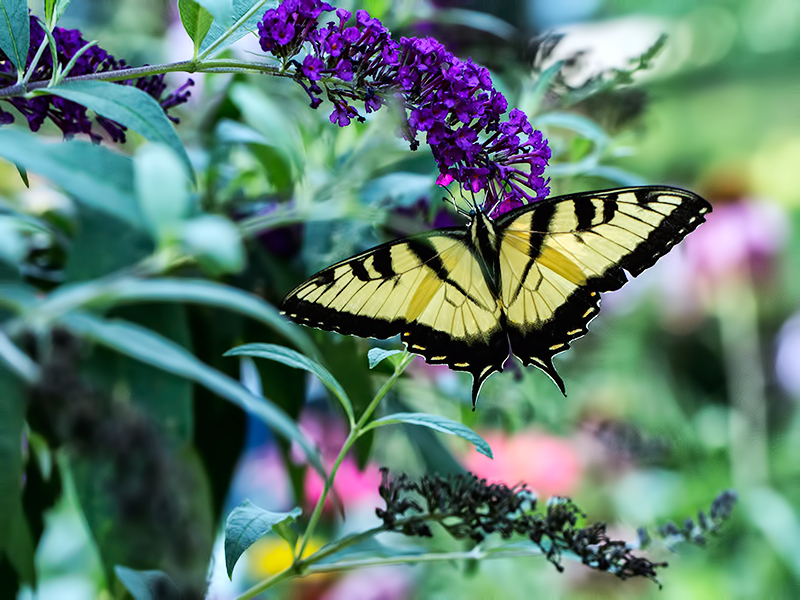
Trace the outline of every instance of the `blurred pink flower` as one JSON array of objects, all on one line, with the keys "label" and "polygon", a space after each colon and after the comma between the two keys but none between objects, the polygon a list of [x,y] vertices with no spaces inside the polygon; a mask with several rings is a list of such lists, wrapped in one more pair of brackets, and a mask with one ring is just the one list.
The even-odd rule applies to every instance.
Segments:
[{"label": "blurred pink flower", "polygon": [[771,273],[774,258],[782,247],[788,233],[787,218],[783,210],[777,205],[746,200],[716,205],[713,212],[706,216],[707,222],[686,238],[684,245],[688,266],[693,270],[696,277],[716,282],[743,273],[748,273],[757,280],[767,278]]},{"label": "blurred pink flower", "polygon": [[[335,476],[333,489],[345,508],[368,503],[373,508],[381,505],[381,499],[378,493],[378,489],[381,482],[381,474],[378,466],[372,463],[368,463],[363,471],[359,470],[355,460],[349,456],[344,459]],[[304,486],[306,501],[310,506],[314,506],[321,496],[324,486],[322,479],[318,473],[309,467],[305,474]],[[329,496],[325,504],[325,510],[331,510],[333,505]]]},{"label": "blurred pink flower", "polygon": [[495,432],[483,434],[484,439],[488,442],[494,455],[494,460],[473,451],[465,461],[465,467],[479,477],[484,478],[491,483],[503,483],[509,486],[524,483],[543,498],[558,495],[570,495],[578,486],[582,477],[583,467],[581,459],[576,448],[570,440],[534,430],[529,430],[509,436],[505,433]]},{"label": "blurred pink flower", "polygon": [[[346,508],[369,501],[373,504],[372,508],[379,505],[381,501],[378,493],[381,477],[378,465],[368,463],[363,471],[359,470],[354,458],[349,454],[341,463],[334,480],[334,492]],[[304,410],[299,419],[300,429],[319,447],[323,464],[327,470],[331,468],[347,437],[347,428],[345,422],[334,413],[311,408]],[[319,499],[324,488],[324,482],[317,472],[309,467],[306,471],[304,482],[304,491],[307,504],[313,507]],[[305,459],[298,447],[293,454],[301,462]],[[329,495],[325,505],[325,510],[331,510],[333,506]]]},{"label": "blurred pink flower", "polygon": [[335,583],[323,596],[321,600],[401,600],[411,597],[413,579],[409,568],[387,567],[380,567],[371,569],[364,569],[347,574]]},{"label": "blurred pink flower", "polygon": [[[319,449],[324,461],[333,461],[338,454],[347,437],[347,427],[345,421],[332,412],[313,408],[305,408],[300,416],[298,423],[299,427]],[[297,444],[293,442],[291,455],[293,462],[300,464],[305,462],[305,455]]]}]

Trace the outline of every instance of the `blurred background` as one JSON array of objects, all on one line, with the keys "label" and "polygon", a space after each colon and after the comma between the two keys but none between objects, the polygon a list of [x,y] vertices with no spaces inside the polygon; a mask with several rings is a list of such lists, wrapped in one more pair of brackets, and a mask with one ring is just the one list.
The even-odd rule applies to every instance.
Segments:
[{"label": "blurred background", "polygon": [[[469,566],[450,564],[384,568],[308,578],[277,590],[272,597],[338,599],[471,598],[796,598],[800,592],[800,248],[800,3],[779,0],[719,1],[487,0],[368,0],[336,4],[349,9],[366,8],[397,35],[434,36],[462,58],[470,57],[491,69],[496,87],[548,137],[553,153],[549,175],[553,195],[625,185],[668,184],[696,191],[715,206],[706,223],[641,277],[603,298],[603,310],[584,338],[555,360],[569,391],[566,399],[541,371],[514,366],[488,380],[472,413],[468,376],[415,361],[386,402],[385,409],[433,412],[462,421],[486,437],[496,456],[491,462],[468,446],[419,428],[387,428],[361,445],[344,463],[336,482],[347,520],[331,507],[313,545],[376,524],[378,466],[415,475],[470,470],[495,482],[526,483],[543,497],[568,494],[593,520],[607,521],[614,537],[635,540],[635,529],[694,516],[722,490],[733,487],[741,496],[732,520],[702,549],[687,546],[650,555],[671,565],[661,573],[662,590],[649,581],[621,581],[566,560],[563,575],[544,560],[501,560]],[[178,128],[199,173],[199,206],[236,222],[245,240],[246,266],[222,279],[277,304],[294,285],[320,268],[387,239],[437,226],[451,217],[434,183],[436,168],[425,146],[412,153],[397,136],[389,110],[341,130],[328,122],[329,106],[313,112],[299,85],[267,76],[194,75],[197,84]],[[170,401],[178,396],[192,403],[180,452],[190,452],[216,523],[246,497],[269,511],[314,504],[322,485],[293,449],[278,442],[267,429],[202,388],[144,386],[143,393],[163,395],[142,410],[158,420],[171,416]],[[169,62],[189,58],[192,50],[171,2],[73,0],[62,22],[132,64]],[[92,598],[102,590],[104,566],[87,528],[79,491],[58,496],[44,514],[36,557],[41,598]],[[175,326],[200,359],[239,378],[239,366],[221,353],[245,341],[284,343],[273,332],[215,308],[126,308],[124,315],[163,332]],[[255,380],[321,444],[324,457],[335,456],[346,434],[345,420],[320,387],[295,370],[261,361]],[[400,346],[315,331],[311,334],[330,368],[362,409],[385,375],[368,370],[367,348]],[[229,583],[218,540],[212,560],[211,598],[224,599],[287,565],[290,557],[282,540],[266,538],[251,547]],[[35,178],[25,191],[12,166],[3,165],[2,192],[34,215],[70,215],[69,201]],[[87,279],[101,275],[90,252],[69,263]],[[233,55],[252,59],[258,43],[249,37],[230,49]],[[142,367],[114,372],[130,381],[153,376]],[[439,550],[461,547],[455,541],[435,538]],[[49,256],[48,269],[67,259]],[[120,383],[95,379],[110,390]]]}]

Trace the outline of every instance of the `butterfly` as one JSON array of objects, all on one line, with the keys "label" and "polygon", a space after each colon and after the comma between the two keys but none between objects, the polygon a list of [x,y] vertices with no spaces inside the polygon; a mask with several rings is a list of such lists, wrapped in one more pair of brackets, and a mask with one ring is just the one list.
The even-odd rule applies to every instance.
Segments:
[{"label": "butterfly", "polygon": [[340,333],[383,339],[398,335],[409,351],[423,356],[427,362],[469,372],[473,376],[472,397],[474,409],[481,386],[492,373],[501,371],[510,352],[527,365],[533,365],[546,373],[566,396],[564,383],[554,367],[553,356],[566,350],[572,341],[586,334],[589,322],[599,313],[600,293],[618,289],[628,281],[625,271],[636,277],[704,221],[711,204],[691,191],[661,186],[645,186],[573,194],[545,199],[510,211],[493,220],[476,207],[467,226],[438,229],[385,243],[320,271],[292,290],[282,302],[281,311],[297,323]]}]

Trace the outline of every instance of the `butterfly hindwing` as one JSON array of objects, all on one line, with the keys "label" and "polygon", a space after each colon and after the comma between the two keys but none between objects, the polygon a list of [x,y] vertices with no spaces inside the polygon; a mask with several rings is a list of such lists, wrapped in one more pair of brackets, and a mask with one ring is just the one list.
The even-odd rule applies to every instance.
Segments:
[{"label": "butterfly hindwing", "polygon": [[499,371],[508,355],[508,342],[502,327],[502,317],[498,300],[490,290],[464,228],[451,228],[418,235],[385,244],[324,269],[299,286],[286,297],[281,308],[293,320],[310,326],[364,337],[387,338],[399,334],[410,351],[424,356],[429,363],[446,364],[452,369],[468,371],[473,375],[476,395],[481,383],[494,371]]},{"label": "butterfly hindwing", "polygon": [[549,375],[564,393],[564,384],[552,365],[552,357],[568,348],[570,342],[586,333],[588,324],[599,312],[600,292],[619,289],[627,280],[625,270],[635,276],[651,266],[704,220],[702,215],[711,209],[706,201],[692,193],[672,188],[646,187],[588,193],[554,198],[509,212],[495,222],[499,237],[500,293],[511,350],[526,365],[533,364]]}]

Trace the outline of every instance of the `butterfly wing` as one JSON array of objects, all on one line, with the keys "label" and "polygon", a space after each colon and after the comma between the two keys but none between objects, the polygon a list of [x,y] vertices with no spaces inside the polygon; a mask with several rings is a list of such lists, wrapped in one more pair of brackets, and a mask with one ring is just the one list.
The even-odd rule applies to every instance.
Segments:
[{"label": "butterfly wing", "polygon": [[297,287],[284,300],[280,309],[291,318],[302,324],[342,333],[383,339],[399,334],[409,351],[422,355],[428,363],[448,365],[451,369],[469,371],[473,376],[473,398],[484,380],[492,373],[500,370],[509,352],[507,339],[501,324],[502,315],[498,299],[490,292],[465,228],[439,230],[387,243],[322,270]]},{"label": "butterfly wing", "polygon": [[586,334],[588,324],[599,312],[600,292],[619,289],[627,280],[624,270],[636,276],[651,266],[704,220],[703,215],[712,209],[707,202],[691,192],[666,187],[641,187],[586,193],[549,199],[507,213],[495,223],[500,237],[499,258],[501,282],[501,300],[506,318],[506,327],[512,351],[525,365],[532,364],[547,373],[564,393],[564,383],[553,366],[552,357],[568,348],[571,341]]}]

